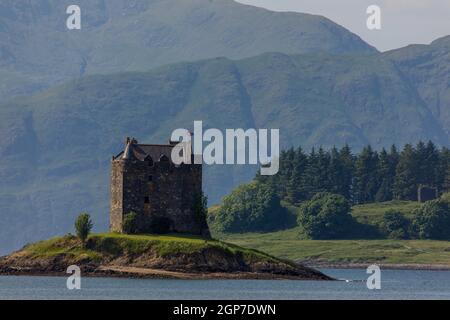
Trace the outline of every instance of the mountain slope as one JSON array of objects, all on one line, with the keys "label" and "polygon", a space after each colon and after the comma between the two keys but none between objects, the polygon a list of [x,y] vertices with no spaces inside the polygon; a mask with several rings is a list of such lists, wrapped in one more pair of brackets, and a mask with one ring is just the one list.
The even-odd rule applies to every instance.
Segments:
[{"label": "mountain slope", "polygon": [[324,52],[374,52],[375,50],[355,35],[324,17],[298,13],[279,13],[226,0],[78,0],[82,16],[82,29],[69,31],[66,27],[66,8],[74,2],[67,0],[2,0],[0,7],[0,98],[42,90],[50,85],[89,74],[106,74],[115,72],[148,70],[153,67],[181,61],[190,61],[221,56],[231,58],[244,58],[271,51],[277,51],[287,53]]},{"label": "mountain slope", "polygon": [[383,55],[392,60],[404,74],[413,87],[416,89],[420,96],[434,116],[440,123],[447,135],[450,134],[450,35],[434,41],[429,45],[413,45],[386,53]]},{"label": "mountain slope", "polygon": [[[271,53],[236,61],[221,58],[165,66],[149,72],[91,76],[49,89],[33,97],[16,99],[0,105],[0,209],[4,224],[0,225],[2,251],[20,247],[23,243],[70,231],[75,217],[80,212],[86,210],[92,214],[98,230],[105,230],[108,225],[109,158],[121,150],[125,136],[135,136],[142,142],[166,142],[175,128],[192,128],[193,120],[203,120],[205,128],[281,128],[281,148],[301,145],[307,148],[316,145],[330,146],[348,143],[357,150],[369,142],[377,148],[395,143],[401,145],[421,139],[431,139],[442,145],[448,145],[448,137],[418,94],[394,63],[378,54],[348,55],[290,55]],[[236,185],[252,178],[257,168],[245,166],[217,166],[205,168],[204,187],[212,205]]]}]

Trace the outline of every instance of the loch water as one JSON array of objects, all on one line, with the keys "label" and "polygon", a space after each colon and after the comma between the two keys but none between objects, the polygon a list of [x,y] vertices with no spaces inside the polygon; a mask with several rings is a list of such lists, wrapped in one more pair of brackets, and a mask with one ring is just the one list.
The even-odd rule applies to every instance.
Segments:
[{"label": "loch water", "polygon": [[68,290],[66,284],[67,279],[62,277],[20,276],[0,276],[0,299],[38,299],[42,300],[75,299],[94,299],[98,300],[119,299],[210,300],[219,299],[246,300],[261,299],[268,300],[295,299],[304,300],[327,299],[349,299],[353,300],[368,299],[372,300],[385,299],[450,299],[450,271],[394,270],[381,270],[381,290],[369,290],[365,282],[369,276],[364,269],[324,269],[320,271],[342,281],[303,281],[281,280],[166,280],[144,279],[100,278],[85,277],[81,279],[81,290]]}]

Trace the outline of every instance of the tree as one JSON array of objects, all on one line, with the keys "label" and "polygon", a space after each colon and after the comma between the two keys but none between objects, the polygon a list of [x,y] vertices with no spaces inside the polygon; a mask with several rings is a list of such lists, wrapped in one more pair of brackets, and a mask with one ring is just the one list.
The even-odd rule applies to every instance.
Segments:
[{"label": "tree", "polygon": [[87,238],[92,229],[93,225],[89,214],[85,213],[81,213],[78,217],[75,222],[75,227],[76,233],[78,237],[82,242],[83,246],[85,245],[86,241]]},{"label": "tree", "polygon": [[438,172],[442,173],[438,176],[438,184],[439,190],[448,191],[450,191],[450,151],[449,149],[444,147],[440,153],[439,160],[439,165]]},{"label": "tree", "polygon": [[416,153],[415,157],[416,161],[416,179],[418,185],[426,185],[432,187],[438,187],[438,176],[442,174],[438,172],[439,158],[439,153],[434,144],[430,141],[425,145],[421,140],[416,147]]},{"label": "tree", "polygon": [[342,195],[338,195],[329,193],[318,193],[311,200],[303,204],[300,208],[298,219],[298,223],[301,228],[303,233],[307,238],[316,239],[338,239],[345,238],[348,234],[349,230],[355,222],[350,214],[351,207],[349,201],[345,199]]},{"label": "tree", "polygon": [[200,193],[195,195],[194,203],[193,204],[193,208],[194,216],[198,225],[199,225],[203,228],[201,229],[206,229],[207,227],[208,200],[206,196],[205,196],[203,192]]},{"label": "tree", "polygon": [[339,177],[340,181],[340,185],[341,185],[339,194],[342,194],[347,200],[352,200],[352,190],[354,171],[354,165],[355,159],[353,155],[349,146],[345,145],[339,152],[339,159],[341,167],[341,171]]},{"label": "tree", "polygon": [[308,158],[308,162],[307,166],[305,170],[304,179],[304,189],[307,194],[307,199],[309,199],[317,193],[322,192],[326,192],[329,188],[329,171],[330,155],[321,148],[316,152],[314,148],[313,148]]},{"label": "tree", "polygon": [[307,165],[307,156],[303,152],[302,148],[298,148],[295,153],[293,160],[291,177],[287,177],[286,190],[286,199],[289,203],[294,204],[299,203],[307,198],[307,193],[304,187],[304,178],[305,172]]},{"label": "tree", "polygon": [[378,175],[380,179],[380,185],[375,197],[375,201],[380,202],[389,201],[393,199],[393,187],[395,179],[395,172],[398,161],[395,146],[391,149],[391,154],[388,154],[386,150],[383,148],[379,156],[379,162]]},{"label": "tree", "polygon": [[328,168],[328,187],[327,191],[332,193],[344,195],[345,197],[346,189],[343,173],[343,165],[340,158],[339,152],[334,146],[330,152]]},{"label": "tree", "polygon": [[372,150],[370,145],[363,149],[361,153],[357,157],[355,165],[355,169],[354,198],[355,203],[362,203],[373,202],[375,198],[376,193],[379,188],[378,165],[378,154]]},{"label": "tree", "polygon": [[395,198],[404,200],[408,200],[417,201],[417,161],[415,155],[415,150],[410,144],[406,144],[404,148],[400,155],[399,161],[397,166],[393,192]]},{"label": "tree", "polygon": [[388,210],[384,215],[381,224],[381,228],[384,234],[388,237],[392,239],[408,239],[408,230],[410,225],[410,221],[400,212],[393,210]]},{"label": "tree", "polygon": [[285,208],[281,206],[280,199],[274,190],[266,185],[262,185],[253,181],[252,183],[242,185],[238,187],[223,199],[223,204],[215,215],[213,222],[212,229],[221,232],[226,232],[237,233],[241,232],[270,231],[292,226],[292,219],[290,214]]},{"label": "tree", "polygon": [[414,211],[413,229],[416,235],[421,239],[425,239],[446,240],[450,239],[450,211],[448,202],[439,199],[426,202],[419,208]]},{"label": "tree", "polygon": [[123,232],[126,234],[135,234],[139,232],[138,227],[138,217],[136,213],[135,212],[131,212],[127,214],[126,214],[123,221]]}]

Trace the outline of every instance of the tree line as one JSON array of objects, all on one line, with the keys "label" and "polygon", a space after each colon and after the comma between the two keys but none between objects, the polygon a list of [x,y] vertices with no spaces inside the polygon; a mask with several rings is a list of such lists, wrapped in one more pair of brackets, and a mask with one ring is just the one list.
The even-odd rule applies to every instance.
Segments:
[{"label": "tree line", "polygon": [[280,170],[278,174],[273,176],[264,176],[257,174],[256,181],[274,190],[282,200],[295,205],[311,199],[316,193],[327,192],[342,195],[353,204],[389,201],[395,199],[417,201],[417,191],[419,186],[435,187],[440,193],[450,189],[450,150],[446,148],[438,148],[432,141],[426,143],[420,142],[416,145],[406,144],[401,151],[394,145],[388,150],[375,151],[370,145],[363,148],[359,154],[354,154],[348,145],[341,148],[334,148],[330,150],[318,149],[313,148],[310,153],[305,153],[302,148],[283,150],[280,155]]}]

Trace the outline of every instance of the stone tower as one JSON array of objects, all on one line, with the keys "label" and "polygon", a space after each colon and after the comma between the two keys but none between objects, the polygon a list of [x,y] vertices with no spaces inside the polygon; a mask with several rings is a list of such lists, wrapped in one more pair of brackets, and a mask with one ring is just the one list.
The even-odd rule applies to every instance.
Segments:
[{"label": "stone tower", "polygon": [[177,143],[171,142],[167,145],[145,144],[138,144],[137,139],[127,138],[124,151],[112,158],[111,187],[110,231],[115,232],[123,232],[123,222],[126,215],[132,212],[137,213],[138,227],[140,233],[182,233],[198,235],[209,237],[209,232],[205,217],[198,214],[198,210],[193,210],[202,195],[202,165],[188,164],[175,165],[171,159],[172,150]]}]

